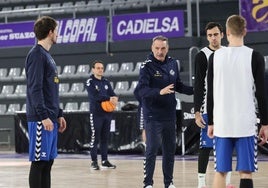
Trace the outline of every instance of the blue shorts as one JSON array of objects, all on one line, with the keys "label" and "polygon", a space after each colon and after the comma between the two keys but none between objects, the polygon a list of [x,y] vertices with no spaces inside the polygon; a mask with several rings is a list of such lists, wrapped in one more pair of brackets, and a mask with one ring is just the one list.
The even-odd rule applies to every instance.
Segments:
[{"label": "blue shorts", "polygon": [[251,137],[233,138],[227,138],[215,137],[214,153],[215,165],[215,170],[218,172],[227,172],[232,171],[232,157],[234,149],[236,151],[237,159],[236,171],[243,171],[254,172],[258,170],[257,163],[257,137],[255,136],[249,136]]},{"label": "blue shorts", "polygon": [[41,122],[28,122],[29,145],[29,160],[32,161],[47,161],[55,159],[57,155],[57,141],[58,135],[57,137],[58,131],[58,123],[54,123],[54,127],[53,131],[49,131],[45,130]]},{"label": "blue shorts", "polygon": [[212,139],[207,136],[208,124],[208,116],[207,114],[203,114],[202,116],[204,120],[206,123],[205,128],[202,128],[200,132],[200,148],[213,148],[213,139]]}]

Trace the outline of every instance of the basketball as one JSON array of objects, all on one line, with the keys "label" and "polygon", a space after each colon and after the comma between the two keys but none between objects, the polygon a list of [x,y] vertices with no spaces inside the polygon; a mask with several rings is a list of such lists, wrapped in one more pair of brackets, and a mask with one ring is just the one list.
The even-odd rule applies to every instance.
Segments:
[{"label": "basketball", "polygon": [[103,110],[107,112],[111,112],[115,110],[116,108],[116,107],[112,102],[108,101],[103,101],[102,103],[101,101],[101,106]]}]

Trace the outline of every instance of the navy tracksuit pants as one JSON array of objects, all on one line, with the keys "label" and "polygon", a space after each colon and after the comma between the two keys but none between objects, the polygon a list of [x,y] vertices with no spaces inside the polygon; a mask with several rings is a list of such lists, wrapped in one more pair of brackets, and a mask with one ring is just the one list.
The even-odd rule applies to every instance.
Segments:
[{"label": "navy tracksuit pants", "polygon": [[173,175],[174,161],[176,142],[176,124],[175,120],[173,121],[158,121],[146,120],[145,126],[146,136],[146,149],[145,153],[144,174],[144,187],[149,185],[153,185],[153,176],[155,168],[155,164],[158,151],[160,145],[162,140],[162,169],[163,171],[165,188],[167,188],[173,181]]},{"label": "navy tracksuit pants", "polygon": [[98,144],[100,145],[100,149],[101,159],[102,161],[107,160],[108,160],[107,154],[108,152],[108,142],[110,131],[110,125],[112,117],[111,115],[95,115],[91,113],[90,116],[90,121],[91,139],[90,143],[91,147],[92,147],[90,152],[92,161],[97,161],[97,158]]}]

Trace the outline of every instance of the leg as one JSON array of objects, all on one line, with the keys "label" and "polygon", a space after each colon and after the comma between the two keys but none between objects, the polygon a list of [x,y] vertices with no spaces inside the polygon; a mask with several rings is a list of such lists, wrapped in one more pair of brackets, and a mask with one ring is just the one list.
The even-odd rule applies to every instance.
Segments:
[{"label": "leg", "polygon": [[49,160],[51,161],[46,161],[42,172],[42,188],[50,188],[51,186],[51,168],[53,164],[54,160]]},{"label": "leg", "polygon": [[102,161],[104,161],[108,160],[108,142],[110,131],[110,126],[111,120],[110,118],[106,118],[103,122],[103,125],[101,130],[100,131],[100,149]]},{"label": "leg", "polygon": [[215,157],[214,155],[215,164],[215,168],[216,172],[214,176],[213,184],[213,188],[226,188],[226,176],[227,172],[232,171],[232,157],[235,139],[236,138],[225,138],[215,137],[214,141],[215,141],[214,151]]},{"label": "leg", "polygon": [[91,150],[90,152],[92,161],[97,161],[97,154],[98,146],[100,135],[100,130],[102,126],[100,121],[98,117],[92,114],[90,114],[90,125],[91,135],[91,139],[90,144]]},{"label": "leg", "polygon": [[226,188],[226,183],[225,181],[226,173],[218,172],[216,172],[214,176],[213,185],[212,187],[215,188]]},{"label": "leg", "polygon": [[251,188],[255,187],[253,185],[252,173],[248,172],[242,172],[238,173],[240,174],[240,188]]},{"label": "leg", "polygon": [[29,176],[29,187],[32,188],[41,188],[42,186],[42,172],[45,166],[45,161],[32,161],[31,164]]},{"label": "leg", "polygon": [[164,180],[165,188],[166,188],[171,184],[173,183],[173,177],[174,161],[176,142],[176,136],[175,125],[176,127],[175,121],[167,121],[163,123],[162,124],[163,128],[162,137],[162,144],[163,160],[162,167],[164,176]]},{"label": "leg", "polygon": [[152,121],[146,121],[145,132],[146,130],[146,149],[145,153],[144,170],[144,180],[143,182],[145,187],[149,185],[153,185],[153,176],[155,168],[155,162],[157,154],[159,148],[160,140],[161,139],[159,135],[160,135],[161,129],[159,126],[158,122]]},{"label": "leg", "polygon": [[256,136],[251,136],[249,137],[237,138],[235,145],[237,153],[237,165],[236,170],[239,171],[240,177],[240,188],[253,188],[253,184],[252,173],[253,172],[257,171],[257,159],[255,154],[257,153],[257,146],[256,148],[257,140],[256,142],[257,138]]},{"label": "leg", "polygon": [[200,148],[198,158],[198,173],[200,173],[205,174],[206,172],[209,159],[210,151],[213,149],[211,148]]},{"label": "leg", "polygon": [[210,150],[211,152],[212,148],[206,148],[204,147],[199,149],[198,162],[198,188],[201,188],[206,186],[206,173],[207,167],[209,160]]},{"label": "leg", "polygon": [[232,172],[230,171],[229,171],[226,176],[226,184],[227,188],[234,188],[234,187],[231,183],[231,176]]},{"label": "leg", "polygon": [[206,173],[207,167],[209,160],[209,156],[211,151],[213,147],[213,139],[209,138],[207,135],[207,130],[208,126],[207,123],[208,119],[207,114],[203,114],[202,117],[206,124],[205,128],[201,129],[200,134],[200,146],[198,158],[198,188],[206,187]]}]

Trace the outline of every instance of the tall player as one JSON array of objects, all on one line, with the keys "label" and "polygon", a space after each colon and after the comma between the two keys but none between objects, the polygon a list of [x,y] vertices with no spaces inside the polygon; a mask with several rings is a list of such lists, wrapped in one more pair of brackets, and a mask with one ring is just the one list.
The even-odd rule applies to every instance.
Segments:
[{"label": "tall player", "polygon": [[216,51],[210,56],[207,78],[208,87],[207,98],[208,128],[208,136],[214,139],[215,168],[216,172],[214,177],[213,188],[225,188],[225,184],[226,172],[232,170],[232,154],[235,149],[237,158],[236,169],[239,173],[240,177],[240,188],[253,188],[252,172],[257,171],[257,128],[256,105],[257,105],[260,118],[261,127],[259,133],[260,144],[266,143],[268,136],[268,126],[265,85],[264,74],[265,69],[263,56],[254,50],[244,45],[244,37],[246,34],[246,20],[242,17],[238,15],[231,15],[226,22],[226,34],[229,45]]},{"label": "tall player", "polygon": [[55,63],[49,52],[52,45],[56,43],[58,33],[57,22],[52,18],[47,16],[43,16],[36,21],[34,25],[34,32],[38,42],[30,51],[27,56],[25,65],[27,81],[27,97],[26,101],[27,107],[26,112],[28,124],[29,140],[29,159],[31,163],[29,179],[30,188],[50,188],[51,184],[51,169],[53,162],[57,155],[57,139],[58,135],[57,132],[63,132],[66,128],[66,122],[63,116],[62,110],[59,106],[59,81],[57,68]]},{"label": "tall player", "polygon": [[[207,76],[208,60],[210,55],[217,49],[221,48],[221,41],[224,35],[223,32],[223,27],[219,23],[213,22],[209,22],[205,28],[207,39],[210,44],[206,47],[202,48],[200,52],[196,55],[195,60],[195,84],[194,97],[195,119],[196,125],[201,128],[200,137],[200,146],[198,160],[198,188],[206,188],[206,172],[210,153],[213,147],[213,140],[207,136],[207,118],[206,101],[207,95],[206,97],[207,91]],[[227,187],[229,188],[233,187],[230,184],[230,173],[228,173],[227,179]]]}]

